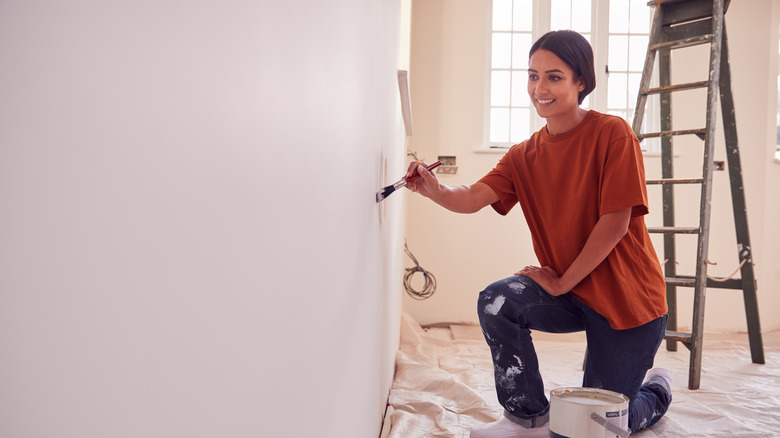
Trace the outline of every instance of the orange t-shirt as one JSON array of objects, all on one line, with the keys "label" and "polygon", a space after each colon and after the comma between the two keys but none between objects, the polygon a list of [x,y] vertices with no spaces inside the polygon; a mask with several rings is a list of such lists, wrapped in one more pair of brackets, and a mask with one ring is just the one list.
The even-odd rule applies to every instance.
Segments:
[{"label": "orange t-shirt", "polygon": [[643,217],[648,211],[648,207],[643,158],[638,141],[627,123],[621,118],[603,114],[591,110],[580,124],[569,132],[555,136],[548,134],[546,127],[535,133],[527,140],[510,148],[495,168],[480,180],[492,188],[500,199],[491,206],[500,214],[505,215],[519,202],[530,229],[535,252],[542,266],[548,265],[562,275],[579,254],[600,216],[610,212],[632,208],[632,216],[627,233],[605,259],[571,291],[574,296],[606,318],[613,329],[626,329],[640,326],[667,313],[664,278]]}]

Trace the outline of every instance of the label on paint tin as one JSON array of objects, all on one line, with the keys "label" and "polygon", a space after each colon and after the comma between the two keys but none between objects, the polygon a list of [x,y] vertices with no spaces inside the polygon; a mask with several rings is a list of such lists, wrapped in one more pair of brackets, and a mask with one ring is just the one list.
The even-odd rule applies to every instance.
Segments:
[{"label": "label on paint tin", "polygon": [[615,430],[626,430],[628,423],[627,409],[629,401],[624,395],[609,391],[591,388],[559,388],[551,391],[550,424],[550,438],[619,438]]}]

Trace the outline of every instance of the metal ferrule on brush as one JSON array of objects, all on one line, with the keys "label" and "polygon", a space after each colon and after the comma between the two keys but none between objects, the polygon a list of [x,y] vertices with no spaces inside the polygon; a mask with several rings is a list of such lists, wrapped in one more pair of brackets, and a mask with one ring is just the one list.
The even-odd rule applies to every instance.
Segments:
[{"label": "metal ferrule on brush", "polygon": [[[414,173],[400,180],[392,185],[386,187],[378,192],[375,197],[377,203],[383,200],[392,193],[401,188],[405,187],[409,181],[413,180],[419,177],[419,173]],[[426,170],[430,171],[442,164],[441,161],[437,161],[437,162],[425,168]]]}]

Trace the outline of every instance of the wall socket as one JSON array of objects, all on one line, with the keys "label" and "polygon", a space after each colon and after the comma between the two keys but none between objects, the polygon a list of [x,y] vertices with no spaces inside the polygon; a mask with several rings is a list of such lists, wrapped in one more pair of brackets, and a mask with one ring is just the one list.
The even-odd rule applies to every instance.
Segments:
[{"label": "wall socket", "polygon": [[436,170],[437,173],[442,174],[456,174],[458,168],[456,164],[456,156],[438,156],[438,160],[442,163]]}]

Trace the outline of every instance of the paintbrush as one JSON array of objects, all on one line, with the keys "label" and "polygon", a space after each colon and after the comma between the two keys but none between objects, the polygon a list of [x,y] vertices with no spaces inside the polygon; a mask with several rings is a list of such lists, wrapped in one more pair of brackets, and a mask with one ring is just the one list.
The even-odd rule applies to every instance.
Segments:
[{"label": "paintbrush", "polygon": [[[407,183],[416,179],[420,176],[419,173],[416,172],[411,175],[403,178],[394,184],[383,188],[383,189],[376,193],[376,202],[379,203],[392,193],[397,190],[404,187]],[[426,170],[431,171],[437,167],[442,164],[439,160],[425,168]]]}]

